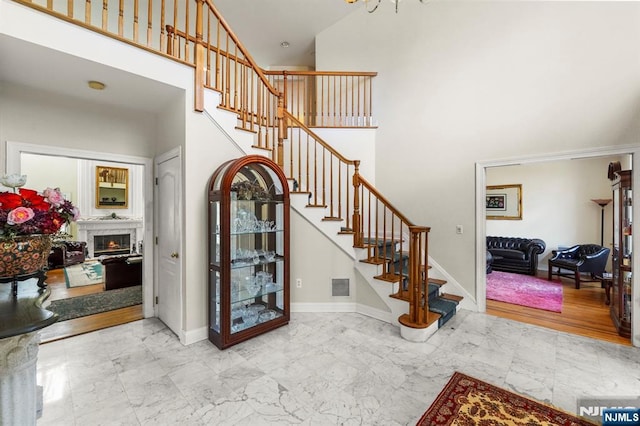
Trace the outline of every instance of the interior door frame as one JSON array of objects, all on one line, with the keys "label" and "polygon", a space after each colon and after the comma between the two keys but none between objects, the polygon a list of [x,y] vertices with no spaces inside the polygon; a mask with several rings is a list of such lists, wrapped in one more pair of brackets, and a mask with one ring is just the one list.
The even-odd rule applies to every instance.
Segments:
[{"label": "interior door frame", "polygon": [[[71,148],[49,145],[43,145],[10,141],[6,141],[6,160],[5,169],[7,174],[21,173],[21,154],[24,153],[50,156],[55,157],[65,157],[89,160],[104,161],[127,164],[142,165],[144,169],[143,174],[143,193],[145,197],[144,212],[144,227],[143,238],[147,243],[144,247],[144,258],[149,259],[154,259],[154,245],[148,243],[153,241],[153,198],[154,194],[153,187],[153,163],[151,158]],[[153,262],[143,261],[143,316],[147,318],[155,316],[153,300],[154,275]]]},{"label": "interior door frame", "polygon": [[[186,321],[186,311],[185,306],[186,294],[186,290],[184,282],[184,238],[183,207],[183,198],[184,191],[182,190],[184,179],[183,174],[182,151],[182,147],[178,146],[168,151],[156,156],[154,160],[154,182],[156,182],[154,186],[154,218],[157,223],[158,208],[157,204],[159,199],[158,193],[159,189],[156,181],[159,164],[167,161],[173,158],[177,157],[179,161],[178,185],[180,189],[180,195],[177,200],[178,204],[178,215],[181,228],[179,232],[179,237],[180,269],[179,273],[180,295],[180,333],[178,336],[182,344],[186,344],[186,337],[184,332]],[[155,316],[158,317],[158,306],[155,302],[155,298],[159,293],[159,284],[157,279],[153,285],[154,302],[153,306]],[[159,259],[158,261],[159,252],[155,249],[154,256],[154,272],[158,277]],[[154,241],[154,249],[156,246],[155,239],[159,234],[159,230],[156,230]]]},{"label": "interior door frame", "polygon": [[[571,151],[553,154],[546,154],[515,158],[481,161],[476,163],[476,192],[475,206],[476,210],[476,280],[475,284],[476,292],[476,302],[479,312],[486,312],[486,214],[485,210],[486,188],[486,169],[494,167],[519,165],[553,161],[579,159],[630,154],[632,158],[632,168],[635,168],[635,160],[640,157],[640,145],[622,145],[575,151]],[[634,346],[640,347],[640,315],[636,314],[632,318],[631,331],[632,337],[631,341]],[[640,294],[640,279],[633,279],[632,288],[632,294],[636,295]],[[633,173],[632,184],[634,188],[640,188],[640,173]],[[633,270],[640,270],[640,256],[633,256],[632,263]],[[634,247],[639,247],[640,241],[639,233],[634,233],[632,242]],[[634,300],[634,311],[640,312],[640,299],[636,296]],[[633,209],[633,222],[640,223],[636,222],[640,216],[640,209]]]}]

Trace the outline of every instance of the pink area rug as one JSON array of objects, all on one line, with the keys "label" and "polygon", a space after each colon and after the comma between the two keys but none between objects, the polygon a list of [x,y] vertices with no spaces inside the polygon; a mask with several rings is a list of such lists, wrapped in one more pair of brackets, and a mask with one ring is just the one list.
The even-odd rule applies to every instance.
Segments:
[{"label": "pink area rug", "polygon": [[487,275],[486,298],[494,300],[540,309],[556,312],[561,312],[563,295],[562,284],[558,281],[550,281],[532,276],[498,271],[494,271]]}]

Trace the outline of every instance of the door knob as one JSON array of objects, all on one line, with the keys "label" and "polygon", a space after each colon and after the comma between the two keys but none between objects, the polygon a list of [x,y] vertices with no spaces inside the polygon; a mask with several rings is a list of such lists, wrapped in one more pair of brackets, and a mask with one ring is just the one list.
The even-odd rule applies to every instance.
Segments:
[{"label": "door knob", "polygon": [[177,252],[172,252],[174,253],[171,253],[170,257],[173,258],[178,258],[179,256]]}]

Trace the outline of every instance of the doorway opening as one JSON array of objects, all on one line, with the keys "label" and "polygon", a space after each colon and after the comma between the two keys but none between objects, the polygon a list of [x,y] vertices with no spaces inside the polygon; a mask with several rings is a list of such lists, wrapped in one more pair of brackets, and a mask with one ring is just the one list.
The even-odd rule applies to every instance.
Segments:
[{"label": "doorway opening", "polygon": [[[627,161],[627,168],[632,168],[633,154],[638,153],[638,147],[625,146],[618,148],[612,148],[476,163],[476,296],[479,310],[495,315],[589,337],[602,338],[600,325],[590,323],[586,314],[581,324],[574,324],[575,320],[545,311],[513,305],[508,310],[506,304],[497,307],[501,302],[488,301],[486,297],[486,239],[487,235],[533,238],[541,238],[548,244],[545,251],[539,258],[538,275],[546,280],[547,272],[547,261],[554,249],[590,241],[599,242],[603,230],[605,236],[605,246],[611,243],[611,212],[607,210],[604,230],[601,225],[601,208],[589,199],[611,197],[611,187],[607,175],[607,165],[611,159]],[[522,182],[522,220],[487,220],[486,205],[486,186],[492,185],[521,184]],[[604,289],[584,287],[584,291],[572,289],[573,284],[562,279],[566,306],[575,301],[576,306],[591,291],[596,302],[601,300],[602,321],[608,322],[613,340],[617,340],[612,321],[608,317],[608,307],[604,303]],[[575,168],[593,166],[592,172],[586,172],[586,180],[574,179]],[[574,202],[569,215],[571,223],[567,224],[563,218],[566,208],[564,203]],[[590,180],[600,179],[600,185],[592,197],[584,198],[594,186]],[[638,279],[633,284],[634,291],[638,291]],[[617,343],[630,343],[621,338]],[[567,315],[574,307],[567,306]],[[582,190],[571,190],[582,185]],[[638,184],[635,174],[633,185]]]},{"label": "doorway opening", "polygon": [[[41,145],[29,144],[7,141],[7,173],[27,174],[28,186],[35,189],[44,188],[58,183],[51,183],[50,167],[55,161],[59,185],[81,212],[81,219],[93,223],[107,222],[111,212],[98,210],[95,204],[92,190],[95,186],[88,177],[93,171],[96,163],[112,163],[135,170],[132,176],[137,176],[137,181],[132,187],[132,211],[139,215],[138,221],[142,224],[135,239],[136,242],[152,240],[153,212],[145,206],[151,204],[144,200],[153,197],[152,184],[152,161],[148,158],[92,151],[88,151]],[[41,339],[43,343],[147,317],[154,316],[153,295],[153,245],[148,245],[147,261],[143,263],[142,274],[142,305],[125,309],[101,313],[57,323],[41,330]],[[80,286],[76,288],[70,286],[70,277],[63,268],[47,271],[47,282],[51,291],[50,301],[104,292],[104,284],[92,284]],[[72,238],[83,238],[82,231],[75,222],[68,231]],[[70,167],[57,167],[61,162]],[[90,259],[99,264],[97,259]],[[116,217],[121,215],[121,209]],[[48,167],[42,166],[48,163]]]}]

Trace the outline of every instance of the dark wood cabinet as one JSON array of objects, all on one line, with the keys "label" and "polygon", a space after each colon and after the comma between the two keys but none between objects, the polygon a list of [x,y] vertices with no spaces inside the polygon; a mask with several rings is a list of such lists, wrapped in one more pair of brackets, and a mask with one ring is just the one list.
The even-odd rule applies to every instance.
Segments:
[{"label": "dark wood cabinet", "polygon": [[290,316],[289,307],[289,234],[289,192],[287,180],[280,168],[273,162],[264,156],[247,156],[224,163],[214,172],[209,181],[208,192],[209,250],[209,282],[208,289],[209,311],[209,338],[218,348],[223,349],[289,323]]},{"label": "dark wood cabinet", "polygon": [[616,171],[612,182],[613,198],[613,235],[612,274],[611,317],[620,335],[624,337],[630,337],[631,333],[632,303],[631,293],[632,283],[632,257],[633,253],[632,236],[633,232],[632,219],[633,200],[632,193],[632,170]]}]

